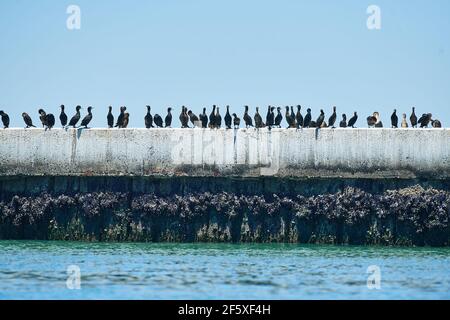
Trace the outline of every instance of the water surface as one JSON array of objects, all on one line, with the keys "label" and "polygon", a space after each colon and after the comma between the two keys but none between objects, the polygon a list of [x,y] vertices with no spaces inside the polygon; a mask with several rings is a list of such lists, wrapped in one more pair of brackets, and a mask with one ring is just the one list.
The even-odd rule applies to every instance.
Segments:
[{"label": "water surface", "polygon": [[[315,246],[272,244],[236,245],[228,244],[156,244],[100,243],[26,241],[0,241],[0,299],[450,299],[450,248],[401,248],[334,246]],[[66,283],[68,277],[67,268],[71,265],[79,266],[81,274],[81,290],[69,290]],[[367,288],[367,267],[377,265],[381,272],[381,290]]]}]

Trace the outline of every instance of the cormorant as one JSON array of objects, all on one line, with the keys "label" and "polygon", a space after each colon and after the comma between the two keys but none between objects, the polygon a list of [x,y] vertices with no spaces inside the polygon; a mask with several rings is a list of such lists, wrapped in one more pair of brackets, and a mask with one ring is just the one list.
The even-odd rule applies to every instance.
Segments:
[{"label": "cormorant", "polygon": [[167,114],[168,113],[165,118],[165,127],[168,128],[166,127],[171,127],[172,119],[172,113],[171,115],[172,108],[169,107],[167,110]]},{"label": "cormorant", "polygon": [[76,113],[71,119],[69,123],[69,126],[72,126],[74,129],[76,125],[80,119],[80,112],[81,106],[77,105],[79,106],[76,106]]},{"label": "cormorant", "polygon": [[377,122],[378,119],[377,118],[375,114],[375,111],[372,116],[367,117],[367,123],[369,128],[374,127]]},{"label": "cormorant", "polygon": [[5,129],[9,128],[10,120],[9,116],[2,110],[0,110],[0,114],[4,128]]},{"label": "cormorant", "polygon": [[225,125],[227,129],[231,129],[232,122],[232,118],[229,112],[229,107],[228,105],[226,106],[227,110],[225,117],[224,116]]},{"label": "cormorant", "polygon": [[354,116],[350,119],[348,123],[348,127],[350,127],[354,128],[355,125],[357,121],[358,117],[357,112],[354,112]]},{"label": "cormorant", "polygon": [[276,127],[281,128],[281,123],[283,118],[281,112],[281,108],[279,107],[277,107],[277,116],[275,118],[275,126],[278,126]]},{"label": "cormorant", "polygon": [[65,127],[67,124],[68,118],[64,110],[66,106],[62,105],[59,107],[61,108],[61,112],[59,117],[62,127]]},{"label": "cormorant", "polygon": [[398,117],[396,113],[397,111],[395,108],[394,111],[392,115],[391,116],[391,124],[392,128],[398,128]]},{"label": "cormorant", "polygon": [[199,115],[199,118],[202,124],[202,128],[207,128],[208,120],[208,118],[206,114],[206,108],[203,108],[203,113]]},{"label": "cormorant", "polygon": [[263,128],[265,126],[262,119],[261,115],[259,113],[259,107],[256,107],[256,112],[254,118],[255,123],[255,127],[259,129],[259,128]]},{"label": "cormorant", "polygon": [[415,107],[412,108],[412,113],[410,117],[411,126],[414,128],[417,128],[418,120],[418,119],[415,113]]},{"label": "cormorant", "polygon": [[233,123],[235,129],[239,128],[240,124],[240,119],[234,112],[233,114],[233,118],[234,116]]},{"label": "cormorant", "polygon": [[145,117],[144,116],[145,127],[148,129],[153,128],[153,118],[151,114],[151,106],[147,105],[146,107],[147,109],[147,113]]},{"label": "cormorant", "polygon": [[113,128],[114,124],[114,117],[112,113],[112,106],[109,106],[109,111],[107,115],[107,123],[109,128]]},{"label": "cormorant", "polygon": [[419,125],[420,123],[420,128],[427,128],[429,123],[430,123],[432,116],[432,114],[430,113],[426,114],[423,114],[421,118],[418,121]]},{"label": "cormorant", "polygon": [[347,118],[346,114],[343,114],[342,116],[342,120],[340,122],[340,128],[346,128],[347,126]]},{"label": "cormorant", "polygon": [[290,116],[292,120],[293,124],[293,128],[296,128],[296,119],[295,114],[293,108],[293,106],[291,106],[290,109]]},{"label": "cormorant", "polygon": [[269,129],[271,129],[273,125],[274,127],[275,117],[274,112],[273,112],[275,108],[269,105],[268,108],[268,110],[266,116],[266,127],[267,125]]},{"label": "cormorant", "polygon": [[303,127],[303,123],[304,119],[301,113],[301,105],[297,105],[297,110],[296,117],[295,117],[297,125],[297,129],[300,129],[298,128]]},{"label": "cormorant", "polygon": [[33,127],[35,127],[32,122],[32,120],[30,116],[26,113],[24,112],[23,114],[22,112],[22,116],[24,121],[26,125],[26,128]]},{"label": "cormorant", "polygon": [[115,127],[122,128],[123,128],[124,119],[126,108],[127,107],[123,106],[121,107],[120,108],[120,113],[117,119],[117,121]]},{"label": "cormorant", "polygon": [[323,122],[324,124],[325,115],[323,109],[320,110],[320,115],[316,121],[316,127],[318,128],[322,128]]},{"label": "cormorant", "polygon": [[442,128],[442,125],[440,121],[438,120],[431,120],[431,124],[433,128]]},{"label": "cormorant", "polygon": [[188,114],[189,118],[194,127],[196,127],[198,125],[199,119],[190,109],[188,112]]},{"label": "cormorant", "polygon": [[333,127],[331,128],[335,128],[335,123],[337,118],[336,107],[335,105],[333,108],[333,113],[330,117],[328,122],[328,126]]},{"label": "cormorant", "polygon": [[163,121],[162,117],[158,114],[155,114],[154,118],[154,122],[157,127],[162,128],[163,126]]},{"label": "cormorant", "polygon": [[39,109],[38,112],[40,116],[39,117],[40,120],[42,124],[42,127],[45,128],[46,124],[46,113],[43,109]]},{"label": "cormorant", "polygon": [[220,128],[222,123],[222,118],[219,111],[219,107],[217,107],[216,110],[215,120],[215,124],[216,128]]},{"label": "cormorant", "polygon": [[85,127],[86,129],[89,127],[87,127],[90,122],[92,119],[92,111],[93,107],[89,106],[87,109],[88,113],[83,119],[81,123],[81,126]]},{"label": "cormorant", "polygon": [[216,114],[215,116],[216,109],[216,105],[213,105],[212,111],[209,117],[209,126],[212,130],[213,129],[216,127]]},{"label": "cormorant", "polygon": [[47,114],[46,117],[45,121],[47,128],[44,130],[51,130],[55,124],[56,123],[55,118],[53,114]]},{"label": "cormorant", "polygon": [[245,109],[244,115],[243,117],[246,127],[246,128],[253,127],[253,124],[252,119],[248,113],[249,108],[246,104]]},{"label": "cormorant", "polygon": [[402,120],[401,127],[404,128],[408,128],[408,123],[406,117],[407,117],[405,113],[404,112],[402,116]]},{"label": "cormorant", "polygon": [[374,116],[376,119],[375,129],[376,128],[383,128],[383,124],[381,120],[380,121],[380,117],[379,112],[374,112]]},{"label": "cormorant", "polygon": [[129,123],[129,113],[124,113],[123,123],[122,128],[127,128],[127,127]]},{"label": "cormorant", "polygon": [[285,118],[288,125],[287,129],[291,128],[295,128],[295,119],[292,118],[291,115],[289,108],[289,106],[286,106]]},{"label": "cormorant", "polygon": [[307,110],[307,114],[305,115],[302,128],[307,127],[305,128],[309,128],[311,125],[312,116],[311,114],[311,110],[309,107]]},{"label": "cormorant", "polygon": [[179,118],[181,124],[181,128],[189,128],[189,117],[186,110],[188,109],[184,106],[182,106],[182,110],[180,115]]}]

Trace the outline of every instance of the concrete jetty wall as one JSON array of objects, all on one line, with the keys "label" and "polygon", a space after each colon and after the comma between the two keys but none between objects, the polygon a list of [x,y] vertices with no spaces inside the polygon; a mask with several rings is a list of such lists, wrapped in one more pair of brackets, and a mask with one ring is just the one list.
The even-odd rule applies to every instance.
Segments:
[{"label": "concrete jetty wall", "polygon": [[46,131],[39,129],[0,129],[0,176],[134,176],[163,177],[183,176],[202,177],[244,177],[335,178],[359,178],[382,179],[396,178],[413,179],[417,178],[438,179],[450,179],[450,129],[307,129],[303,130],[267,129],[212,130],[208,129],[107,129],[69,130],[57,129]]}]

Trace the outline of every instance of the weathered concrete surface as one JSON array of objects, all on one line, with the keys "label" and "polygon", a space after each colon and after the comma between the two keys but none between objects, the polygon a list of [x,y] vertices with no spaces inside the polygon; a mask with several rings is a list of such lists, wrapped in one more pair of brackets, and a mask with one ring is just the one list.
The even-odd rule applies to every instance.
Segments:
[{"label": "weathered concrete surface", "polygon": [[88,176],[181,176],[258,177],[262,176],[308,178],[314,177],[371,178],[419,178],[448,179],[450,175],[450,129],[323,129],[318,131],[314,129],[298,130],[274,129],[270,131],[266,129],[215,130],[203,129],[109,129],[70,130],[55,129],[48,131],[37,129],[0,129],[0,176],[28,175],[69,176],[77,175]]}]

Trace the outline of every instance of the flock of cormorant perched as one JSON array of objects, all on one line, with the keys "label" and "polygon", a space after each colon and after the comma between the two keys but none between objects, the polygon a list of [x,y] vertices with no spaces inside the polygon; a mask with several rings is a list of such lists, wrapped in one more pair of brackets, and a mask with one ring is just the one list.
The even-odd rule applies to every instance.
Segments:
[{"label": "flock of cormorant perched", "polygon": [[[289,128],[336,128],[337,118],[336,107],[333,107],[333,112],[326,123],[324,110],[320,110],[320,115],[314,122],[312,118],[311,109],[307,109],[304,117],[301,112],[302,107],[298,104],[296,114],[293,106],[286,106],[284,118]],[[216,129],[222,127],[222,118],[218,106],[214,105],[208,118],[205,107],[198,116],[183,105],[179,118],[182,128],[190,128],[189,123],[196,127]],[[249,107],[245,105],[243,118],[246,128],[253,127],[258,129],[266,127],[270,130],[272,128],[281,128],[283,117],[280,107],[268,106],[265,123],[257,107],[253,119],[249,114]],[[151,115],[151,106],[146,106],[147,110],[144,120],[145,128],[169,128],[172,124],[172,108],[167,108],[167,114],[164,119],[159,114]],[[419,119],[416,115],[414,107],[409,119],[411,127],[417,128],[419,124],[421,128],[427,128],[430,123],[433,128],[442,128],[440,120],[432,119],[432,113],[425,113]],[[109,111],[106,118],[108,127],[127,128],[129,123],[129,115],[125,106],[120,106],[120,113],[114,125],[113,106],[109,106]],[[76,128],[81,118],[81,106],[76,106],[74,115],[68,123],[68,117],[65,112],[65,106],[61,104],[59,120],[63,128],[71,127]],[[239,128],[241,121],[236,113],[230,114],[230,107],[226,105],[226,113],[223,119],[226,129]],[[43,127],[49,130],[53,128],[56,123],[55,116],[50,113],[46,113],[43,109],[39,109],[38,114]],[[342,114],[342,119],[339,123],[340,128],[355,127],[359,115],[355,111],[353,115],[347,122],[347,114]],[[379,112],[375,112],[366,119],[369,128],[383,128]],[[87,110],[87,114],[81,121],[80,127],[87,128],[93,117],[92,111],[93,107],[89,106]],[[24,112],[22,115],[26,128],[35,127],[29,114]],[[391,128],[399,128],[399,120],[396,109],[391,116]],[[5,129],[9,127],[10,118],[4,111],[0,111],[1,120]],[[400,126],[405,129],[409,127],[406,114],[403,114]]]}]

